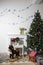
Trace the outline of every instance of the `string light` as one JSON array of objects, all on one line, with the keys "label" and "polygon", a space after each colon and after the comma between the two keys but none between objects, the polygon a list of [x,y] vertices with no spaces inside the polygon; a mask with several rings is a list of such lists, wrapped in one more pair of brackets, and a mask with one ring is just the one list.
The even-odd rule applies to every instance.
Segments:
[{"label": "string light", "polygon": [[[30,9],[28,8],[32,6],[32,4],[30,4],[30,5],[20,10],[19,8],[19,10],[15,9],[13,9],[13,12],[11,9],[7,9],[7,8],[0,12],[0,16],[4,16],[7,11],[7,13],[10,12],[14,15],[16,14],[13,14],[17,11],[18,12],[22,12],[28,9]],[[25,20],[20,23],[22,23],[29,20],[29,18],[33,18],[33,15],[29,16],[25,19]],[[17,17],[23,19],[23,16],[17,15]],[[15,23],[11,23],[14,25],[15,25]],[[17,22],[17,24],[18,24],[18,23]]]},{"label": "string light", "polygon": [[[25,8],[24,8],[20,10],[13,9],[15,10],[13,10],[14,12],[17,11],[19,12],[24,11],[27,9],[28,9],[34,4],[31,4]],[[6,8],[6,9],[2,11],[4,12],[8,9]],[[12,11],[10,10],[9,8],[8,12]]]}]

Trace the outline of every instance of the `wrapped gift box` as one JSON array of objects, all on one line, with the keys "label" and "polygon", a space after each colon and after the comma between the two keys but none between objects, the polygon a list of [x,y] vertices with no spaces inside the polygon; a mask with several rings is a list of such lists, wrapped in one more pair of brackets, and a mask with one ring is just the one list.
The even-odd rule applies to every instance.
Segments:
[{"label": "wrapped gift box", "polygon": [[29,60],[32,60],[30,61],[35,62],[36,60],[35,55],[36,57],[37,52],[35,51],[31,51],[29,54]]}]

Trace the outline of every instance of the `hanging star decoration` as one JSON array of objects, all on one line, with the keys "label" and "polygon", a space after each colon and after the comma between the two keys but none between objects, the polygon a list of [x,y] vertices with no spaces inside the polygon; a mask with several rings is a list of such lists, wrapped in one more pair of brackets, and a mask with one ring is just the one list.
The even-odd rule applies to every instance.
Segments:
[{"label": "hanging star decoration", "polygon": [[14,9],[14,13],[16,10],[17,9]]},{"label": "hanging star decoration", "polygon": [[9,8],[8,12],[12,11],[10,10]]},{"label": "hanging star decoration", "polygon": [[16,16],[19,18],[20,16],[21,15]]}]

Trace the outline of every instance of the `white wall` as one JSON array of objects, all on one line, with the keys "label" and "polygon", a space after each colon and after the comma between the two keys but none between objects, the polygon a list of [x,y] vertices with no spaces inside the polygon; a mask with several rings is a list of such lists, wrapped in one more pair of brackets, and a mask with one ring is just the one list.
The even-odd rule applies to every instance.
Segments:
[{"label": "white wall", "polygon": [[[29,6],[28,1],[26,4],[25,0],[21,2],[16,2],[11,5],[11,2],[9,6],[8,3],[4,5],[5,4],[2,5],[1,3],[0,6],[1,4],[0,8],[0,52],[8,52],[8,45],[10,44],[9,35],[10,34],[19,34],[20,31],[19,30],[20,27],[24,27],[27,28],[27,32],[29,29],[30,25],[32,21],[32,20],[31,16],[29,19],[29,16],[34,15],[34,14],[39,8],[39,10],[41,14],[43,20],[43,4],[37,5],[39,4],[36,4],[32,5],[29,9],[25,9],[26,6]],[[12,13],[14,8],[17,10],[13,15]],[[22,18],[18,18],[17,16],[19,15],[23,17]],[[24,11],[18,12],[18,10],[21,10],[24,9]],[[5,9],[7,8],[8,9],[4,12],[3,12],[4,10]],[[9,9],[12,11],[8,12],[8,10]],[[2,15],[1,12],[2,12],[4,13]],[[11,24],[14,23],[15,23],[15,25]],[[6,5],[6,6],[5,7],[5,5]],[[29,20],[26,20],[27,19]],[[17,25],[17,23],[18,23],[18,24]]]}]

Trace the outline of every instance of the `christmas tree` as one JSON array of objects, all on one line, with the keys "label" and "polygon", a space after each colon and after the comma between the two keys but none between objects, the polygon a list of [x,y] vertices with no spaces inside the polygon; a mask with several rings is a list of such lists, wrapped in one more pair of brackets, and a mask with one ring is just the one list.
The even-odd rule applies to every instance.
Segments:
[{"label": "christmas tree", "polygon": [[34,19],[32,21],[28,34],[31,34],[29,35],[31,36],[27,35],[27,47],[30,48],[31,48],[38,51],[42,51],[43,49],[43,22],[41,18],[41,16],[39,11],[38,9],[34,16]]}]

